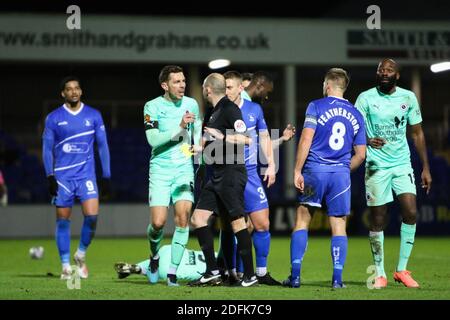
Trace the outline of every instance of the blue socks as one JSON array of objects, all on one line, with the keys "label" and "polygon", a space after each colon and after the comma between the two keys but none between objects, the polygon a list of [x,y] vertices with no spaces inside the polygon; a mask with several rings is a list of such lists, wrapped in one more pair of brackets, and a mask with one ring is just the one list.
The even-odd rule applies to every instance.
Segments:
[{"label": "blue socks", "polygon": [[264,276],[267,271],[267,257],[269,253],[271,236],[269,231],[255,231],[252,236],[253,244],[255,249],[256,263],[256,272],[257,276]]},{"label": "blue socks", "polygon": [[80,242],[78,250],[82,252],[86,252],[87,249],[93,238],[94,238],[97,224],[97,219],[98,215],[92,215],[88,216],[85,216],[81,231],[80,240]]},{"label": "blue socks", "polygon": [[291,244],[290,248],[291,254],[291,278],[294,279],[300,277],[302,260],[307,248],[308,236],[308,232],[306,229],[302,229],[296,231],[292,233],[291,238]]},{"label": "blue socks", "polygon": [[60,257],[62,264],[70,264],[70,227],[71,221],[66,219],[57,219],[56,224],[56,229],[55,234],[56,242]]},{"label": "blue socks", "polygon": [[[291,238],[291,279],[299,278],[301,273],[301,266],[303,258],[307,248],[308,238],[308,232],[305,228],[292,233]],[[333,275],[332,282],[335,283],[342,284],[342,275],[347,253],[348,241],[346,236],[333,236],[331,240],[331,253],[333,264]]]},{"label": "blue socks", "polygon": [[347,252],[348,243],[347,236],[333,236],[331,240],[331,254],[333,265],[333,272],[332,283],[335,284],[335,283],[342,284],[342,274],[346,258]]}]

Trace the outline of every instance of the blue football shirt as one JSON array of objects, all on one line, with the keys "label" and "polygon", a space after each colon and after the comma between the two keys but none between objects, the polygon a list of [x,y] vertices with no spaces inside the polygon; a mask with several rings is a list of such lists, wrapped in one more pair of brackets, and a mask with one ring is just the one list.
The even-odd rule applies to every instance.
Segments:
[{"label": "blue football shirt", "polygon": [[102,161],[103,177],[110,178],[109,153],[106,142],[106,137],[105,128],[101,114],[99,111],[83,103],[78,111],[74,112],[64,105],[51,112],[46,118],[43,139],[53,143],[53,166],[46,166],[46,175],[54,174],[57,179],[83,179],[89,177],[95,176],[94,149],[94,141],[97,140],[97,143],[102,143],[102,149],[106,144],[106,150],[107,156],[101,157]]},{"label": "blue football shirt", "polygon": [[304,125],[304,128],[311,128],[315,130],[313,139],[309,154],[306,160],[303,170],[313,172],[336,172],[349,171],[350,165],[351,153],[354,145],[365,145],[366,141],[364,121],[361,114],[348,100],[341,98],[330,96],[324,98],[312,101],[307,107]]},{"label": "blue football shirt", "polygon": [[247,128],[247,133],[252,140],[252,144],[248,145],[245,145],[244,149],[245,159],[245,163],[247,170],[256,170],[258,163],[258,138],[259,132],[263,131],[267,131],[267,127],[262,108],[259,104],[250,101],[246,99],[241,99],[240,107],[242,114],[242,116]]}]

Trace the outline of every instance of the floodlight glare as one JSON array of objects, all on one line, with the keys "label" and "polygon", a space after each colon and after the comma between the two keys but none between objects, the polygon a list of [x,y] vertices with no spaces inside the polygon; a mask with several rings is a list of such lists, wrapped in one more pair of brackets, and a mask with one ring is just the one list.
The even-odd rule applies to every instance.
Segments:
[{"label": "floodlight glare", "polygon": [[224,59],[215,59],[217,60],[213,60],[208,63],[208,67],[211,69],[218,69],[226,67],[230,65],[230,60]]},{"label": "floodlight glare", "polygon": [[438,63],[431,65],[430,70],[435,73],[440,72],[450,70],[450,61],[447,61],[445,62]]}]

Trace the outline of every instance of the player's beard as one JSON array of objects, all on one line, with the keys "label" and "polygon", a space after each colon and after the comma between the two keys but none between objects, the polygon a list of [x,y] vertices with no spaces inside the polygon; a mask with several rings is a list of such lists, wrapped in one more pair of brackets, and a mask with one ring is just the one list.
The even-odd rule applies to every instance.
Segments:
[{"label": "player's beard", "polygon": [[[385,77],[377,75],[376,77],[377,85],[380,91],[386,94],[389,94],[394,87],[395,87],[397,82],[396,75],[394,75],[390,77]],[[389,81],[384,82],[381,80],[385,80],[387,79]]]}]

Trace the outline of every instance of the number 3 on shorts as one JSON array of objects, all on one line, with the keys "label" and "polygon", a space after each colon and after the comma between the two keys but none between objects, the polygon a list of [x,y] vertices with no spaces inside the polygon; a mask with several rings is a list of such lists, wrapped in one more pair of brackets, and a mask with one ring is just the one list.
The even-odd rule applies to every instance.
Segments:
[{"label": "number 3 on shorts", "polygon": [[262,200],[266,199],[266,196],[263,188],[262,187],[258,187],[257,190],[257,191],[259,194],[260,199]]}]

